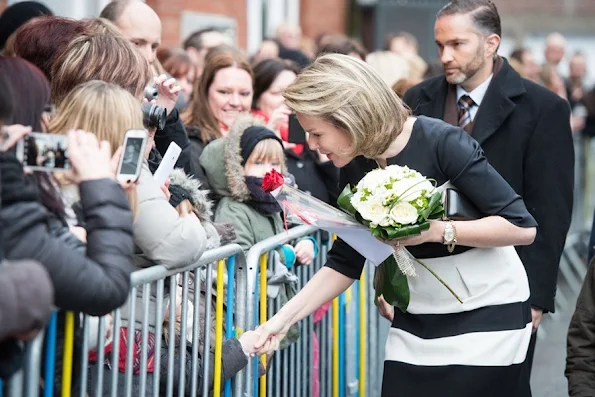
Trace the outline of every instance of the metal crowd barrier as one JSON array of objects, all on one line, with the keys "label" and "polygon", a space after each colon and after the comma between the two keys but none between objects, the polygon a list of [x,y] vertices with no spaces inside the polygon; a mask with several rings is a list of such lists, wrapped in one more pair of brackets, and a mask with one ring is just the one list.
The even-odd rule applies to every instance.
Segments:
[{"label": "metal crowd barrier", "polygon": [[[377,352],[368,350],[373,338],[367,338],[371,320],[377,319],[378,315],[371,296],[371,278],[368,274],[372,269],[363,272],[361,280],[357,280],[348,290],[332,301],[331,306],[326,313],[319,315],[320,319],[315,325],[313,315],[300,322],[300,336],[297,342],[274,354],[268,373],[258,378],[258,358],[241,373],[246,396],[271,396],[308,397],[312,396],[335,397],[377,395],[368,390],[366,379],[377,379]],[[251,329],[263,323],[281,308],[279,297],[272,299],[267,298],[267,270],[272,270],[271,251],[286,243],[295,243],[297,239],[307,236],[313,236],[318,243],[319,253],[311,266],[298,266],[292,270],[299,278],[298,289],[302,287],[324,264],[333,239],[324,242],[323,232],[307,226],[298,226],[255,245],[246,254],[248,273],[247,310],[244,324]],[[318,340],[319,364],[317,374],[313,371],[314,334]],[[314,393],[314,377],[318,378],[318,392]],[[266,365],[266,357],[261,357],[262,364]]]},{"label": "metal crowd barrier", "polygon": [[[248,396],[333,397],[379,395],[381,380],[378,358],[383,348],[376,335],[379,318],[372,297],[373,267],[367,266],[361,279],[318,313],[316,324],[312,315],[300,322],[300,336],[296,343],[274,354],[267,373],[258,378],[258,359],[265,363],[266,357],[254,358],[245,369],[222,385],[220,380],[223,339],[241,335],[245,330],[257,328],[281,308],[280,300],[267,298],[267,271],[272,265],[270,252],[280,246],[306,236],[313,236],[318,243],[319,253],[311,266],[297,266],[293,270],[299,279],[297,287],[301,288],[325,263],[333,239],[323,239],[323,233],[311,227],[300,226],[256,244],[244,255],[240,247],[234,244],[206,252],[199,262],[180,269],[168,270],[165,266],[157,265],[132,273],[128,309],[120,308],[111,313],[113,326],[107,324],[108,316],[98,319],[96,327],[91,326],[95,319],[69,312],[64,314],[64,345],[57,347],[56,336],[63,331],[58,327],[58,314],[54,314],[46,330],[25,346],[25,364],[22,370],[6,382],[3,395],[0,383],[0,397],[75,396],[162,396],[209,395],[208,373],[214,371],[213,396]],[[126,352],[119,352],[123,310],[131,320],[139,310],[144,314],[138,336],[135,332],[135,323],[132,319],[124,336],[128,343]],[[182,288],[181,323],[192,327],[191,350],[188,346],[187,327],[182,325],[176,345],[176,303],[178,288]],[[155,319],[153,373],[148,372],[149,344],[149,319]],[[140,338],[137,348],[140,352],[140,371],[133,373],[135,338]],[[214,368],[210,368],[212,313],[214,309]],[[169,303],[169,337],[164,339],[163,316]],[[169,345],[163,359],[167,362],[167,373],[162,375],[161,345],[165,342]],[[112,329],[111,353],[104,350],[107,329]],[[87,352],[97,340],[95,365],[91,364]],[[189,300],[189,282],[193,276],[195,281],[193,301]],[[318,346],[318,370],[314,372],[313,363],[316,342]],[[204,319],[204,347],[199,351],[202,328],[200,318]],[[216,295],[213,294],[213,266],[216,270]],[[75,337],[80,339],[81,352],[75,353]],[[118,362],[121,355],[125,363],[124,372],[120,372]],[[203,384],[199,391],[198,378],[201,363]],[[191,371],[185,372],[187,356],[191,358]],[[83,328],[75,333],[75,325],[80,320]],[[110,353],[113,360],[109,366],[104,364]],[[188,375],[190,379],[189,391],[184,389]],[[181,369],[174,380],[175,365]],[[55,376],[61,377],[54,390]],[[56,358],[61,358],[62,366],[56,365]],[[150,310],[152,297],[156,310]],[[92,329],[97,331],[96,340],[91,334]],[[223,288],[227,278],[227,295]],[[203,299],[205,309],[199,311]],[[213,296],[222,298],[212,302]]]},{"label": "metal crowd barrier", "polygon": [[[57,351],[56,343],[57,327],[57,314],[54,314],[45,332],[40,333],[25,349],[25,362],[22,370],[6,382],[6,397],[31,397],[59,395],[63,397],[77,396],[132,396],[133,377],[138,395],[172,396],[176,381],[179,396],[192,395],[210,396],[208,384],[211,330],[211,312],[213,285],[213,263],[216,263],[217,279],[216,296],[224,297],[224,282],[227,277],[226,316],[222,315],[224,299],[216,299],[215,320],[214,378],[213,395],[232,396],[231,380],[221,385],[221,362],[224,322],[226,339],[235,336],[234,306],[245,307],[245,295],[239,295],[238,291],[246,288],[235,288],[235,257],[240,256],[243,260],[243,251],[238,244],[230,244],[204,253],[198,262],[183,268],[170,270],[161,264],[134,272],[131,276],[131,291],[129,295],[129,326],[127,330],[126,373],[120,373],[117,362],[120,352],[121,308],[113,311],[112,356],[114,360],[109,381],[110,394],[104,392],[105,361],[106,355],[103,348],[106,344],[106,316],[98,319],[97,354],[94,390],[88,390],[89,370],[90,316],[82,317],[82,353],[77,358],[73,355],[75,324],[75,314],[69,311],[65,315],[63,351]],[[179,347],[175,347],[176,299],[179,276],[182,280],[182,297],[181,324],[186,324],[189,314],[188,293],[191,274],[195,281],[192,318],[192,350],[187,352],[187,334],[185,325],[180,327]],[[140,360],[140,373],[133,374],[133,341],[135,337],[135,323],[137,290],[142,290],[142,308],[144,315],[141,329]],[[167,356],[168,368],[165,386],[160,385],[161,351],[163,328],[164,298],[169,294],[169,335]],[[202,391],[198,391],[198,379],[200,327],[199,309],[201,298],[206,300],[204,319],[205,329],[202,368]],[[149,317],[156,319],[152,382],[147,381],[150,375],[147,371],[149,328]],[[61,390],[53,390],[56,371],[55,364],[57,356],[62,358]],[[190,393],[186,394],[186,353],[192,356]],[[177,362],[180,369],[178,379],[173,379],[174,358],[177,348],[179,356]],[[156,294],[156,311],[149,313],[151,292],[154,287]],[[202,282],[201,270],[206,269],[206,281]],[[73,380],[73,369],[78,373],[77,378]],[[164,285],[169,277],[169,289]],[[45,342],[45,357],[41,357]],[[40,377],[43,359],[43,376]]]}]

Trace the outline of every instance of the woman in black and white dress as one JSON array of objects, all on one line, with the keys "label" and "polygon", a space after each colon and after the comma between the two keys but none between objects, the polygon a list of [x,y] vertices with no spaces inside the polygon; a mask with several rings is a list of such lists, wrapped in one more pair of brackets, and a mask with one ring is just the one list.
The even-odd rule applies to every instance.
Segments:
[{"label": "woman in black and white dress", "polygon": [[[535,238],[537,225],[521,198],[489,164],[477,142],[461,129],[428,117],[412,117],[399,99],[374,71],[363,62],[341,55],[328,55],[319,58],[299,76],[284,94],[288,105],[297,113],[298,120],[308,133],[310,148],[326,154],[341,170],[341,189],[347,184],[355,185],[369,170],[393,164],[407,166],[442,184],[449,182],[476,205],[486,217],[467,221],[431,221],[430,229],[418,236],[389,243],[397,249],[406,245],[412,254],[430,266],[463,300],[462,305],[422,266],[416,266],[417,277],[409,277],[411,299],[406,314],[396,310],[387,343],[382,395],[405,397],[455,396],[460,397],[531,397],[529,385],[520,375],[532,331],[527,275],[513,246],[531,244]],[[336,297],[360,277],[365,261],[354,249],[339,239],[329,253],[326,266],[317,273],[302,290],[271,319],[260,327],[261,339],[256,347],[264,351],[275,347],[291,325],[305,317],[322,304]]]}]

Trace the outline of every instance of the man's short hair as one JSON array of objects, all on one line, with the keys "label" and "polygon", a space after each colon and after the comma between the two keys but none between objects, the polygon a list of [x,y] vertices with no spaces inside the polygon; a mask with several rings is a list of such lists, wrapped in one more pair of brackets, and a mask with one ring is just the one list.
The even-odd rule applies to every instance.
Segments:
[{"label": "man's short hair", "polygon": [[490,0],[453,0],[442,8],[437,14],[436,18],[452,15],[461,14],[467,14],[471,13],[473,23],[480,32],[486,36],[493,34],[495,34],[501,37],[502,35],[501,22],[499,14],[495,4]]},{"label": "man's short hair", "polygon": [[185,50],[191,47],[199,51],[203,49],[204,47],[203,35],[209,33],[213,32],[222,33],[219,29],[212,27],[208,27],[194,32],[184,41],[183,46]]},{"label": "man's short hair", "polygon": [[100,18],[104,18],[114,23],[121,17],[125,10],[128,6],[134,0],[113,0],[101,11]]}]

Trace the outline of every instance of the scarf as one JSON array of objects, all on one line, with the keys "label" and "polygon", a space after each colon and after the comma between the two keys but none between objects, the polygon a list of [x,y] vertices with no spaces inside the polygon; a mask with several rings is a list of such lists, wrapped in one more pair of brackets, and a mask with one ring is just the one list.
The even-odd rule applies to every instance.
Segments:
[{"label": "scarf", "polygon": [[247,186],[250,192],[250,200],[246,203],[264,215],[268,215],[276,213],[280,213],[282,209],[276,199],[271,194],[264,191],[261,186],[262,184],[263,178],[247,176],[245,178]]}]

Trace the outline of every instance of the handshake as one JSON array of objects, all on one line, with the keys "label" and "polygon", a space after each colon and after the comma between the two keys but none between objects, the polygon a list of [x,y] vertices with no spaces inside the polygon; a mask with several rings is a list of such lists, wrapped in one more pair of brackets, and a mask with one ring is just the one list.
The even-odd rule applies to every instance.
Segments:
[{"label": "handshake", "polygon": [[279,349],[280,343],[283,339],[285,337],[286,331],[282,333],[277,333],[271,332],[269,325],[270,321],[261,325],[255,330],[246,332],[239,337],[239,341],[245,355],[250,357],[259,356],[265,354],[270,355],[275,351]]}]

